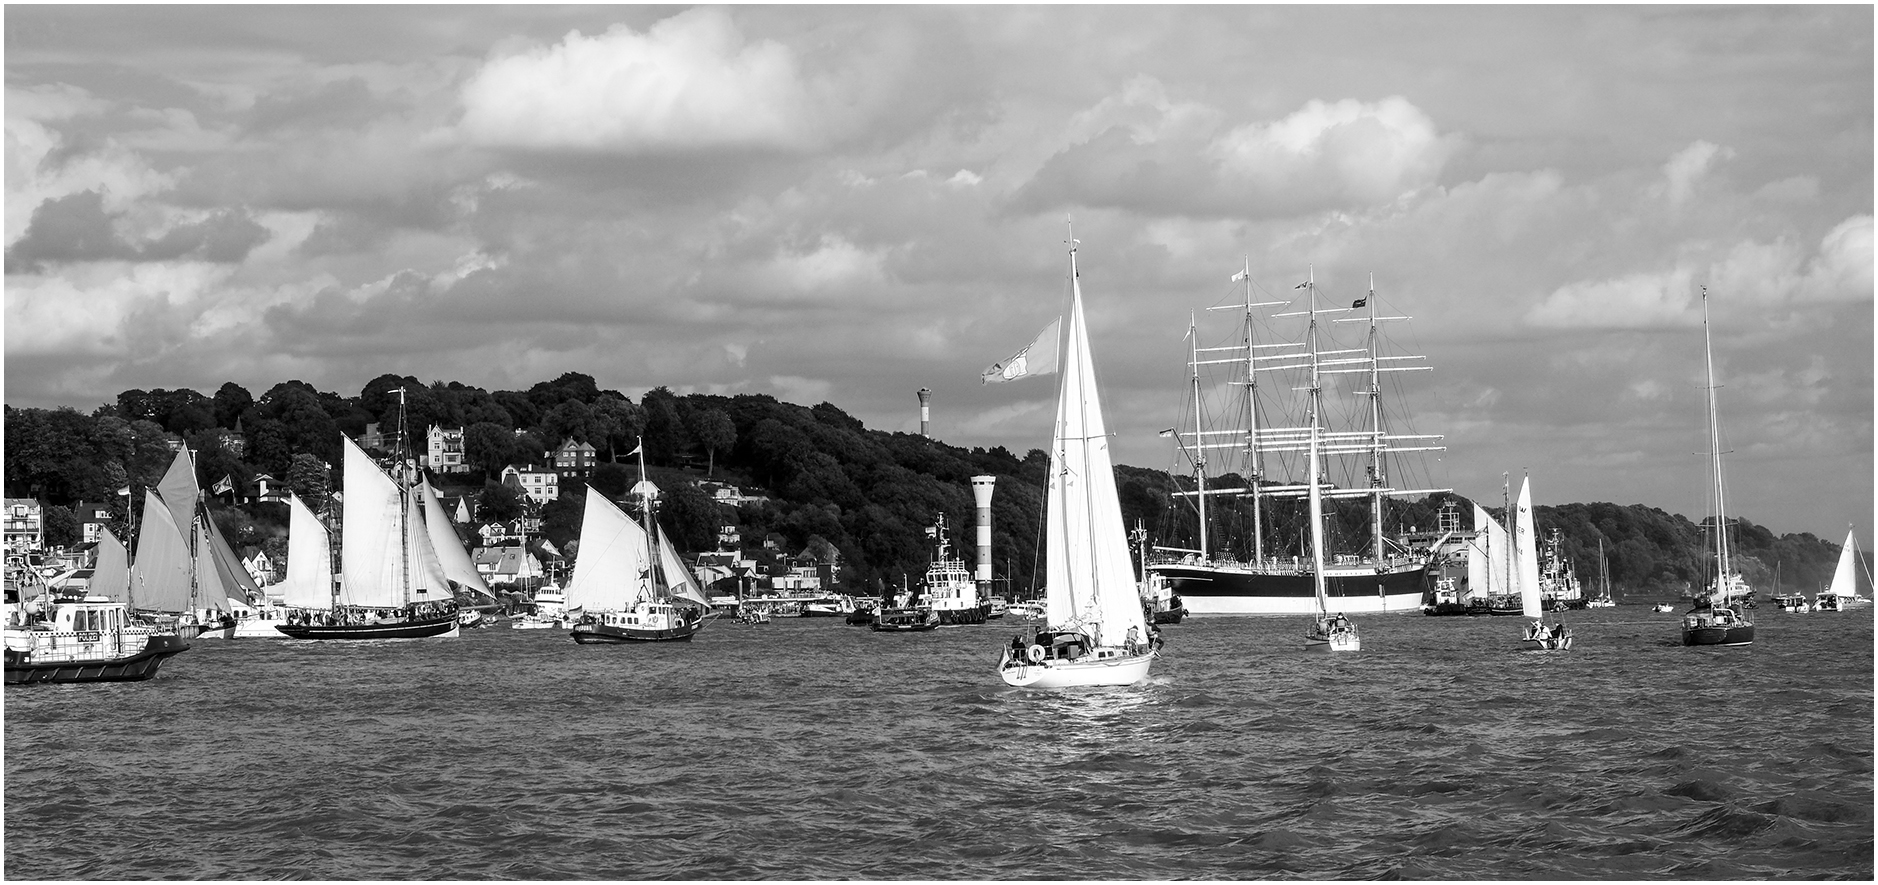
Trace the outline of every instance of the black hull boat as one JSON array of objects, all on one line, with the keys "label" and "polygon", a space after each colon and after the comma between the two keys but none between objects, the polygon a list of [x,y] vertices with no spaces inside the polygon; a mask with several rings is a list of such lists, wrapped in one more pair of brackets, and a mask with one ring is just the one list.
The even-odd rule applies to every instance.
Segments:
[{"label": "black hull boat", "polygon": [[871,626],[875,620],[875,613],[872,608],[857,608],[845,616],[844,623],[850,626]]},{"label": "black hull boat", "polygon": [[692,622],[668,628],[660,629],[620,627],[604,624],[577,624],[569,633],[577,644],[617,644],[674,641],[690,641],[698,630],[698,623]]},{"label": "black hull boat", "polygon": [[314,640],[362,640],[423,638],[455,635],[459,627],[457,615],[453,610],[447,614],[424,619],[368,624],[292,624],[278,625],[276,629],[290,638]]},{"label": "black hull boat", "polygon": [[1699,607],[1685,614],[1682,633],[1684,646],[1743,646],[1751,644],[1754,639],[1754,625],[1746,621],[1736,610],[1729,608]]},{"label": "black hull boat", "polygon": [[1184,605],[1176,607],[1149,611],[1148,623],[1156,625],[1171,624],[1179,624],[1188,613]]},{"label": "black hull boat", "polygon": [[188,642],[175,635],[151,636],[142,650],[130,656],[93,660],[49,660],[35,661],[30,653],[6,649],[4,663],[4,685],[140,681],[154,677],[164,660],[190,648]]},{"label": "black hull boat", "polygon": [[[1235,566],[1164,563],[1150,565],[1150,571],[1166,579],[1172,592],[1182,598],[1185,612],[1197,614],[1305,614],[1313,611],[1316,590],[1313,577],[1308,569],[1253,568],[1245,565]],[[1325,576],[1327,604],[1333,609],[1352,613],[1417,612],[1435,578],[1427,563],[1417,562],[1378,569],[1365,569],[1351,573],[1327,568]]]}]

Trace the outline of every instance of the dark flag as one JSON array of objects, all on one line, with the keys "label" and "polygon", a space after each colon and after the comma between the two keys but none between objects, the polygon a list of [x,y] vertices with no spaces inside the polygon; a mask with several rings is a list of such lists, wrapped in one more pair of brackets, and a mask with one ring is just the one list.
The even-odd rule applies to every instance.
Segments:
[{"label": "dark flag", "polygon": [[1361,308],[1365,306],[1367,302],[1367,295],[1363,298],[1359,298],[1352,303],[1352,309]]}]

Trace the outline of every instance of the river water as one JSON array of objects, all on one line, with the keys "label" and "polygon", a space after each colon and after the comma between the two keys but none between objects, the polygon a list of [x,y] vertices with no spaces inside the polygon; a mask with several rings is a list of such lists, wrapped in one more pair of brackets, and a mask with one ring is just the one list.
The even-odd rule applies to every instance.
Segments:
[{"label": "river water", "polygon": [[21,687],[4,691],[4,876],[8,879],[1347,879],[1873,879],[1873,615],[1869,607],[1838,615],[1760,612],[1757,643],[1738,649],[1680,647],[1676,616],[1628,606],[1570,614],[1578,647],[1559,654],[1525,650],[1516,618],[1363,617],[1364,651],[1343,656],[1303,651],[1300,618],[1203,618],[1164,628],[1168,643],[1148,682],[1127,688],[1044,693],[1003,687],[993,667],[1017,622],[884,635],[829,619],[780,619],[761,627],[714,621],[690,644],[579,647],[561,631],[471,630],[458,639],[346,644],[257,639],[199,642],[144,684]]}]

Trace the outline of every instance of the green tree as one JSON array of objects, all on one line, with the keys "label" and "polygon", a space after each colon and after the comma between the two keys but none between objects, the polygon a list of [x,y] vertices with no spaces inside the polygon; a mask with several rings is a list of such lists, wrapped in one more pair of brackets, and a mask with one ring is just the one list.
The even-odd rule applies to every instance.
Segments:
[{"label": "green tree", "polygon": [[669,484],[664,490],[659,505],[662,524],[670,534],[670,539],[680,551],[687,552],[715,549],[718,530],[723,521],[719,507],[712,498],[694,483],[686,481]]},{"label": "green tree", "polygon": [[703,409],[692,411],[691,431],[692,437],[707,450],[707,477],[714,475],[716,452],[727,450],[736,443],[735,425],[729,415],[720,409]]},{"label": "green tree", "polygon": [[507,522],[521,516],[523,512],[523,495],[519,490],[494,480],[488,480],[477,500],[477,513],[483,520],[491,522]]},{"label": "green tree", "polygon": [[465,430],[464,441],[464,458],[467,463],[492,477],[499,475],[503,468],[516,459],[518,449],[517,438],[512,431],[495,422],[479,422],[468,426]]},{"label": "green tree", "polygon": [[301,453],[293,456],[285,478],[288,489],[302,500],[310,510],[317,512],[327,505],[331,490],[330,467],[311,454]]},{"label": "green tree", "polygon": [[212,399],[211,406],[216,426],[227,428],[233,428],[242,415],[254,405],[253,397],[247,389],[231,381],[221,385]]},{"label": "green tree", "polygon": [[82,536],[79,519],[72,509],[59,505],[47,505],[42,508],[43,534],[45,546],[68,548],[78,544]]}]

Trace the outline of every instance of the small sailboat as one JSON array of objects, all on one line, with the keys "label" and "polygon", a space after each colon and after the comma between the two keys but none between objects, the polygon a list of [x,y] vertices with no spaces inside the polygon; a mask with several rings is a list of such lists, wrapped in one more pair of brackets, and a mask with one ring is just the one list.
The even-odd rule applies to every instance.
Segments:
[{"label": "small sailboat", "polygon": [[1586,602],[1586,608],[1607,608],[1616,606],[1611,594],[1608,571],[1608,563],[1605,556],[1602,535],[1599,539],[1599,562],[1600,568],[1599,595]]},{"label": "small sailboat", "polygon": [[[422,495],[411,480],[415,467],[407,456],[402,387],[398,389],[400,405],[395,463],[397,479],[383,471],[352,439],[342,436],[344,490],[342,511],[339,591],[319,602],[317,566],[301,592],[308,606],[291,612],[287,623],[276,628],[290,638],[317,640],[448,638],[459,635],[457,603],[433,536],[424,526]],[[317,534],[302,519],[302,530],[308,535],[306,560],[317,560]],[[295,557],[290,545],[290,568]]]},{"label": "small sailboat", "polygon": [[1854,604],[1871,601],[1857,595],[1857,574],[1855,562],[1859,560],[1854,531],[1849,527],[1830,585],[1815,596],[1815,608],[1820,611],[1842,611]]},{"label": "small sailboat", "polygon": [[573,576],[565,591],[569,612],[581,611],[569,634],[578,644],[615,644],[692,640],[712,606],[687,569],[663,539],[653,506],[654,486],[645,480],[642,444],[634,450],[640,454],[641,480],[638,484],[644,528],[592,486],[586,492],[580,541]]},{"label": "small sailboat", "polygon": [[1708,435],[1714,514],[1716,576],[1710,585],[1708,594],[1683,616],[1682,637],[1684,646],[1706,645],[1743,646],[1753,643],[1755,630],[1737,599],[1744,599],[1752,593],[1744,578],[1732,566],[1725,511],[1725,488],[1708,311],[1707,292],[1704,286],[1702,292],[1704,320],[1705,359],[1708,384]]},{"label": "small sailboat", "polygon": [[1329,612],[1323,530],[1323,492],[1326,485],[1323,455],[1322,386],[1314,280],[1306,284],[1309,316],[1308,341],[1310,377],[1309,390],[1308,467],[1309,537],[1312,561],[1314,617],[1304,636],[1307,649],[1335,651],[1357,651],[1362,647],[1356,624],[1341,612],[1333,615]]},{"label": "small sailboat", "polygon": [[1129,552],[1088,340],[1076,263],[1076,239],[1070,238],[1070,304],[1068,329],[1059,364],[1062,373],[1053,436],[1046,499],[1046,605],[1044,626],[1026,638],[1021,632],[1003,651],[997,668],[1005,684],[1017,687],[1057,688],[1132,684],[1146,678],[1156,653],[1148,636]]},{"label": "small sailboat", "polygon": [[1522,481],[1522,489],[1518,501],[1512,552],[1515,565],[1515,575],[1524,616],[1533,619],[1525,628],[1522,640],[1536,643],[1542,650],[1565,650],[1571,647],[1573,635],[1570,629],[1561,622],[1546,623],[1538,560],[1537,539],[1533,521],[1529,477]]}]

